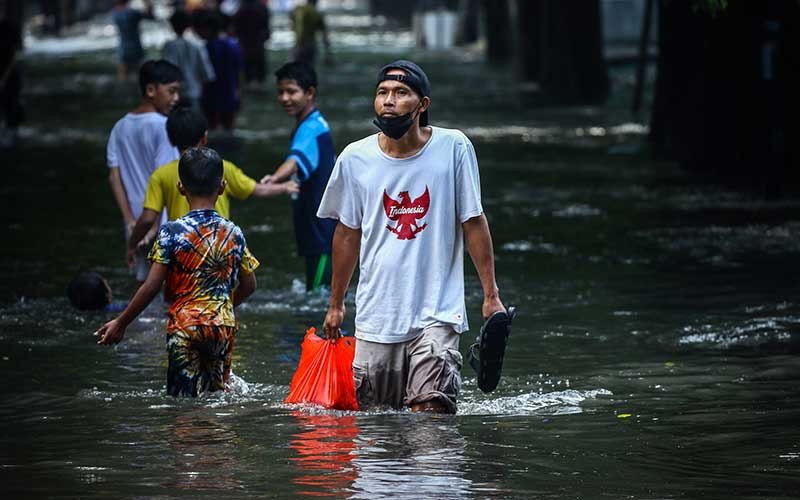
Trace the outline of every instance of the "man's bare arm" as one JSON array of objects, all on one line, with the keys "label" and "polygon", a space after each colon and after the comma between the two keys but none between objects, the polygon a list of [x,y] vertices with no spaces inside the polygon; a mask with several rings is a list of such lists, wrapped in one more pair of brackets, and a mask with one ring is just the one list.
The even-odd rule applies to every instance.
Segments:
[{"label": "man's bare arm", "polygon": [[323,326],[323,330],[330,339],[336,339],[341,336],[341,326],[343,322],[345,313],[344,299],[358,259],[361,237],[361,229],[352,229],[339,222],[334,233],[332,249],[332,272],[330,304]]},{"label": "man's bare arm", "polygon": [[111,167],[109,170],[109,181],[113,195],[127,227],[132,227],[136,221],[131,210],[130,210],[128,198],[124,187],[121,180],[119,167]]},{"label": "man's bare arm", "polygon": [[158,229],[160,221],[160,215],[158,212],[145,208],[134,226],[129,237],[126,258],[128,265],[132,267],[134,264],[134,257],[136,249],[140,242],[145,242],[153,237]]},{"label": "man's bare arm", "polygon": [[110,345],[118,343],[123,339],[127,326],[138,316],[153,299],[161,288],[167,273],[167,266],[159,263],[153,263],[146,279],[144,283],[139,287],[131,301],[122,313],[116,318],[102,326],[94,335],[99,338],[96,344],[106,345]]},{"label": "man's bare arm", "polygon": [[471,258],[479,276],[484,293],[484,298],[482,308],[482,314],[485,319],[495,312],[505,309],[500,299],[499,290],[496,284],[494,262],[493,245],[487,219],[484,214],[468,220],[462,224],[466,245]]},{"label": "man's bare arm", "polygon": [[293,158],[289,158],[281,164],[275,172],[270,175],[266,175],[261,179],[260,183],[279,183],[288,179],[295,173],[297,172],[298,166],[296,160]]},{"label": "man's bare arm", "polygon": [[264,183],[257,183],[252,194],[253,197],[262,198],[277,196],[283,194],[290,194],[299,192],[299,185],[293,181],[285,181],[287,182],[277,183],[270,182]]},{"label": "man's bare arm", "polygon": [[139,218],[136,222],[131,232],[128,243],[128,248],[131,249],[135,248],[138,244],[159,220],[159,213],[151,209],[144,208]]},{"label": "man's bare arm", "polygon": [[240,271],[239,276],[239,283],[234,293],[233,303],[235,308],[239,305],[255,291],[257,285],[255,275],[254,273],[245,273]]}]

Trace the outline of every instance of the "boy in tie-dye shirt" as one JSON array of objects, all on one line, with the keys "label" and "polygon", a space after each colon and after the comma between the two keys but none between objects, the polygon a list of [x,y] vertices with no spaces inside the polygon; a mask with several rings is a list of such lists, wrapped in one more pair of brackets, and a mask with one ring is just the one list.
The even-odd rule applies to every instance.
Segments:
[{"label": "boy in tie-dye shirt", "polygon": [[188,149],[182,156],[179,163],[180,191],[189,199],[190,211],[187,215],[162,226],[148,258],[152,263],[148,277],[123,313],[96,332],[100,338],[97,344],[115,344],[122,340],[127,326],[152,300],[166,280],[165,296],[170,303],[167,325],[167,343],[168,359],[167,390],[170,395],[197,396],[201,392],[221,390],[229,376],[236,326],[234,308],[255,290],[256,282],[253,272],[259,264],[247,247],[240,228],[214,211],[216,199],[225,189],[222,161],[214,150],[202,147]]}]

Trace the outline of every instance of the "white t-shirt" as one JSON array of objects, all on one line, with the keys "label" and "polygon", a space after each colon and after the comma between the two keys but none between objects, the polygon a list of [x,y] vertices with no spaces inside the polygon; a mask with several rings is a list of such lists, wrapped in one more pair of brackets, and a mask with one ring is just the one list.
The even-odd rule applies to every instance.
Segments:
[{"label": "white t-shirt", "polygon": [[471,142],[461,131],[432,127],[432,136],[422,149],[412,157],[401,159],[389,157],[378,146],[378,133],[348,145],[337,160],[318,211],[318,217],[338,219],[345,226],[362,231],[360,251],[360,273],[356,299],[356,338],[388,344],[414,339],[424,328],[435,325],[450,325],[459,333],[468,329],[464,298],[463,222],[483,213],[477,159]]},{"label": "white t-shirt", "polygon": [[111,132],[107,146],[107,164],[109,168],[119,167],[121,179],[126,192],[131,211],[136,219],[142,214],[144,197],[150,175],[156,168],[179,158],[179,150],[170,144],[166,130],[166,117],[156,112],[137,114],[128,113],[116,123]]}]

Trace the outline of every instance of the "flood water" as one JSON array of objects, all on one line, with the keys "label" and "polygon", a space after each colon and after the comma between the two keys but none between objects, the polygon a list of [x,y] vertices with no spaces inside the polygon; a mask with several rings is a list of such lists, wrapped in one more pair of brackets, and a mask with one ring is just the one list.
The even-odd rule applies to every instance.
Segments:
[{"label": "flood water", "polygon": [[[233,201],[232,213],[260,262],[258,292],[240,309],[232,391],[191,400],[165,396],[164,304],[154,303],[129,329],[124,343],[112,349],[96,347],[91,333],[114,314],[73,311],[63,293],[67,283],[80,268],[96,268],[110,279],[117,305],[124,305],[134,287],[125,267],[121,223],[106,181],[104,144],[113,122],[137,103],[135,86],[115,83],[113,51],[101,50],[90,53],[35,54],[27,59],[27,121],[20,150],[2,154],[3,242],[0,252],[0,366],[5,382],[0,390],[0,489],[4,497],[159,498],[313,497],[375,499],[464,498],[759,499],[800,497],[800,279],[800,200],[768,201],[718,188],[684,174],[673,164],[653,160],[642,146],[647,127],[627,116],[632,69],[613,68],[614,95],[605,108],[568,108],[533,105],[541,100],[510,83],[508,72],[487,67],[469,53],[427,54],[400,52],[421,62],[432,79],[431,123],[465,130],[474,142],[480,161],[484,202],[494,237],[498,281],[504,301],[519,307],[499,388],[488,396],[478,391],[471,368],[464,368],[464,390],[455,416],[414,415],[407,412],[338,412],[283,406],[305,328],[322,323],[327,297],[302,293],[303,264],[295,255],[288,200]],[[337,150],[370,132],[373,73],[392,56],[341,45],[335,68],[320,71],[320,106],[333,128]],[[291,124],[268,87],[247,91],[234,140],[213,136],[211,141],[254,178],[272,171],[286,152]],[[461,340],[464,353],[479,325],[481,287],[467,259],[467,301],[472,330]],[[272,68],[286,57],[283,50],[270,52]],[[367,39],[387,40],[387,34],[373,29]],[[352,332],[352,297],[347,326]]]}]

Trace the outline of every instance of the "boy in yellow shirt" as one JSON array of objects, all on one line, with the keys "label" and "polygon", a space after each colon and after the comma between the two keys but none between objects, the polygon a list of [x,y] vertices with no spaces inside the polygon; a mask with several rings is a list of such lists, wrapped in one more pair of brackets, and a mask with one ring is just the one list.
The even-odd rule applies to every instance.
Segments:
[{"label": "boy in yellow shirt", "polygon": [[[189,202],[179,191],[177,185],[179,180],[178,159],[156,169],[150,176],[143,204],[143,210],[132,231],[128,247],[128,260],[131,261],[137,247],[149,244],[157,228],[153,227],[163,208],[167,208],[167,214],[170,221],[177,219],[189,213]],[[295,181],[289,181],[278,184],[262,184],[249,177],[238,167],[229,161],[223,160],[225,190],[218,198],[214,208],[223,218],[230,219],[230,195],[242,201],[252,196],[262,198],[298,192],[299,186]],[[171,143],[179,149],[181,153],[192,147],[205,146],[207,142],[207,121],[201,114],[187,108],[179,108],[170,114],[166,123],[167,134]]]}]

